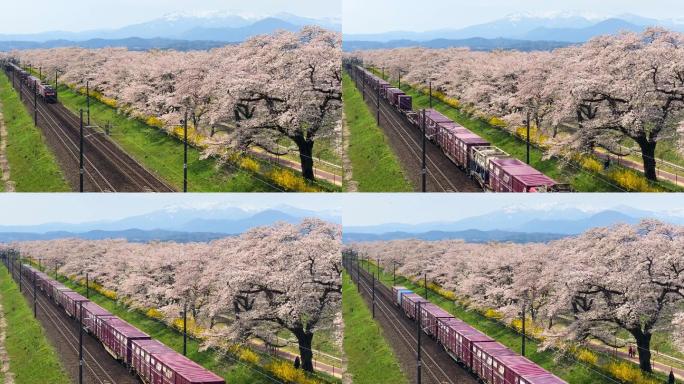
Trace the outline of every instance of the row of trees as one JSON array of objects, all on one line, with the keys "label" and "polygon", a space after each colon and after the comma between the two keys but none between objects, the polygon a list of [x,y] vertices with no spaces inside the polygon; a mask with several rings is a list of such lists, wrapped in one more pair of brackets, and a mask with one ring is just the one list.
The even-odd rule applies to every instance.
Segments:
[{"label": "row of trees", "polygon": [[[464,49],[434,49],[414,48],[353,52],[352,56],[362,59],[365,64],[384,68],[385,72],[396,79],[400,74],[409,83],[423,85],[430,81],[437,90],[459,100],[464,110],[488,117],[494,116],[503,118],[510,127],[522,126],[527,121],[551,138],[549,154],[569,155],[568,148],[587,153],[598,146],[618,155],[624,154],[620,146],[626,138],[632,140],[640,147],[646,178],[656,180],[655,151],[658,141],[682,134],[684,128],[677,129],[684,110],[684,34],[653,28],[641,33],[626,33],[597,37],[584,44],[547,52],[521,52],[511,51],[475,52]],[[558,135],[560,127],[569,125],[571,129],[568,135]]]},{"label": "row of trees", "polygon": [[433,242],[410,240],[354,244],[353,248],[363,257],[376,258],[387,271],[397,265],[397,273],[421,278],[425,272],[428,279],[481,307],[496,309],[509,319],[516,318],[524,305],[533,322],[545,328],[546,342],[550,345],[566,340],[585,341],[592,338],[614,347],[622,346],[615,336],[618,330],[628,331],[638,348],[641,369],[651,372],[651,339],[654,332],[671,332],[675,341],[684,348],[684,233],[684,227],[647,219],[637,225],[618,225],[613,227],[592,229],[581,235],[544,244],[513,244],[507,243],[471,244],[453,240]]},{"label": "row of trees", "polygon": [[82,88],[89,81],[91,89],[115,101],[120,111],[146,119],[151,116],[160,119],[171,130],[188,113],[189,122],[208,137],[205,143],[207,155],[224,155],[227,150],[243,150],[250,146],[257,146],[275,154],[285,153],[277,144],[281,138],[290,138],[298,147],[304,178],[313,179],[313,147],[317,138],[333,136],[339,128],[341,117],[341,34],[316,27],[306,27],[299,32],[282,32],[254,37],[243,43],[205,51],[178,52],[174,51],[157,51],[135,52],[120,48],[95,49],[65,48],[11,52],[11,56],[35,67],[42,67],[43,73],[51,77],[58,72],[60,81]]},{"label": "row of trees", "polygon": [[241,235],[205,243],[180,244],[172,242],[142,244],[118,240],[91,241],[78,239],[26,242],[11,244],[24,257],[40,258],[47,271],[82,279],[88,274],[91,281],[117,293],[117,297],[134,308],[159,310],[170,323],[186,305],[189,314],[205,331],[206,346],[225,346],[226,341],[239,343],[251,338],[258,338],[277,346],[278,331],[289,330],[298,340],[303,369],[313,371],[312,343],[315,332],[326,327],[332,330],[339,325],[341,294],[340,226],[315,219],[306,219],[300,225],[282,224],[254,229]]}]

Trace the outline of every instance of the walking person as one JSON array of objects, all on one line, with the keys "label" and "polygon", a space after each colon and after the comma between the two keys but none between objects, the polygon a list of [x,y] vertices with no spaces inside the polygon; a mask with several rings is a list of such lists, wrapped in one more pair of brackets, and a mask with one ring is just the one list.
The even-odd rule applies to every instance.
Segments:
[{"label": "walking person", "polygon": [[299,356],[296,356],[295,360],[294,361],[294,367],[295,369],[299,369],[301,365],[301,362]]},{"label": "walking person", "polygon": [[668,377],[668,384],[676,384],[675,378],[672,368],[671,370]]}]

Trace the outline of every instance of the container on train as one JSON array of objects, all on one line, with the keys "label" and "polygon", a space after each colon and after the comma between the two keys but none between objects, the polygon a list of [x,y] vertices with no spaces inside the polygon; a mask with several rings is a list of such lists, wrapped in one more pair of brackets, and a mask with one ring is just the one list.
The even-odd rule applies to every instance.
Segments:
[{"label": "container on train", "polygon": [[[102,322],[97,322],[98,318],[104,319],[114,317],[114,315],[110,312],[98,305],[90,301],[86,302],[83,302],[82,307],[83,310],[82,317],[84,327],[90,334],[97,335],[101,334],[101,330]],[[79,307],[77,307],[76,318],[79,318],[81,315]]]},{"label": "container on train", "polygon": [[480,184],[483,188],[489,184],[489,165],[491,160],[496,159],[506,158],[510,157],[509,154],[497,147],[493,146],[481,146],[477,147],[474,147],[471,152],[471,160],[469,166],[470,175],[474,177]]},{"label": "container on train", "polygon": [[417,311],[416,311],[418,303],[424,303],[429,302],[419,295],[414,293],[403,293],[401,296],[401,306],[405,313],[410,319],[414,319],[417,315]]},{"label": "container on train", "polygon": [[404,95],[406,94],[398,96],[399,102],[399,108],[403,111],[411,111],[412,109],[412,97],[409,95]]},{"label": "container on train", "polygon": [[421,314],[420,318],[422,330],[428,335],[437,338],[439,328],[437,327],[437,323],[438,319],[444,319],[453,318],[453,315],[447,312],[440,307],[432,303],[426,303],[421,306]]},{"label": "container on train", "polygon": [[457,165],[463,169],[468,169],[472,150],[474,147],[489,146],[490,142],[471,132],[465,133],[456,133],[454,136],[456,140],[455,145],[455,151],[454,155]]},{"label": "container on train", "polygon": [[504,377],[506,368],[504,363],[500,360],[505,357],[515,357],[517,354],[498,342],[472,342],[472,363],[471,367],[472,371],[486,383],[491,384],[504,384]]},{"label": "container on train", "polygon": [[78,313],[78,306],[82,303],[89,302],[89,300],[83,296],[76,292],[68,290],[58,292],[56,299],[57,303],[63,307],[68,316],[75,318]]},{"label": "container on train", "polygon": [[392,87],[388,87],[385,91],[385,94],[386,98],[391,105],[397,107],[399,106],[399,96],[405,95],[404,92],[397,88]]},{"label": "container on train", "polygon": [[438,319],[438,339],[452,356],[456,358],[468,367],[471,368],[473,364],[473,343],[484,343],[493,342],[494,340],[483,333],[477,330],[461,320],[454,321],[450,319]]},{"label": "container on train", "polygon": [[167,347],[158,341],[149,339],[151,340],[134,340],[132,343],[132,349],[130,365],[143,379],[146,383],[198,384],[224,384],[225,382],[222,378],[211,372],[184,356]]},{"label": "container on train", "polygon": [[412,291],[403,286],[392,286],[392,291],[395,302],[396,305],[401,306],[401,297],[403,293],[412,293]]},{"label": "container on train", "polygon": [[556,184],[554,180],[519,160],[510,158],[506,159],[492,159],[489,164],[490,174],[490,188],[495,192],[536,192],[540,190],[547,189]]},{"label": "container on train", "polygon": [[48,295],[51,299],[56,300],[57,296],[60,291],[70,291],[71,289],[67,287],[63,284],[55,280],[51,279],[50,278],[47,282],[47,291]]},{"label": "container on train", "polygon": [[96,323],[99,329],[98,338],[102,343],[107,351],[115,358],[128,364],[130,362],[131,344],[132,340],[145,339],[151,339],[148,335],[131,325],[117,317],[109,318],[98,318]]},{"label": "container on train", "polygon": [[[499,358],[500,363],[504,368],[502,383],[539,384],[566,384],[565,381],[555,376],[533,362],[526,358],[518,355],[513,356],[506,356]],[[501,374],[500,369],[497,373]]]},{"label": "container on train", "polygon": [[426,133],[433,141],[436,140],[436,136],[439,128],[439,124],[448,123],[453,123],[453,121],[439,112],[433,109],[426,109],[421,112],[419,119],[419,126],[422,130],[422,121],[423,115],[425,118],[425,129]]}]

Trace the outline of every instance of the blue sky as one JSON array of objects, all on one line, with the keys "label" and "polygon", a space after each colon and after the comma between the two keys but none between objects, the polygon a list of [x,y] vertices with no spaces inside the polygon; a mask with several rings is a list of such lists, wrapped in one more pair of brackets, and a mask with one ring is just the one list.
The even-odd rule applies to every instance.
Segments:
[{"label": "blue sky", "polygon": [[104,1],[82,0],[34,0],[12,1],[8,0],[3,3],[0,15],[0,33],[28,33],[61,30],[66,31],[75,31],[114,28],[151,20],[172,13],[183,13],[222,12],[231,11],[235,13],[260,16],[286,12],[301,16],[318,18],[323,17],[340,18],[341,8],[341,0],[256,0],[249,1],[239,0],[108,0]]},{"label": "blue sky", "polygon": [[82,194],[75,193],[69,194],[48,193],[43,194],[0,194],[0,225],[27,225],[57,222],[77,223],[89,221],[112,220],[138,215],[174,206],[202,208],[218,205],[262,210],[283,205],[314,211],[339,211],[342,202],[331,194],[260,194],[240,193],[218,194],[205,193],[201,194]]},{"label": "blue sky", "polygon": [[609,16],[630,13],[646,17],[667,19],[684,17],[684,6],[681,0],[600,0],[467,0],[425,0],[421,1],[407,0],[343,0],[343,33],[377,33],[391,31],[421,31],[439,29],[457,29],[471,25],[479,24],[501,18],[511,14],[521,13],[546,14],[553,12],[575,12],[597,16]]},{"label": "blue sky", "polygon": [[508,208],[527,208],[548,209],[552,207],[573,207],[588,211],[598,211],[621,205],[643,210],[660,212],[675,211],[684,217],[684,203],[681,194],[345,194],[342,203],[343,226],[357,226],[390,223],[400,223],[413,224],[442,221],[454,221]]}]

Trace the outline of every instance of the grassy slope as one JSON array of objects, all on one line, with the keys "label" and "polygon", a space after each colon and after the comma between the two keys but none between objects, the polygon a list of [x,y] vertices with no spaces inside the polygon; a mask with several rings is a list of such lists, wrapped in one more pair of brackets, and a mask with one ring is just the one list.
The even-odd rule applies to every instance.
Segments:
[{"label": "grassy slope", "polygon": [[8,271],[0,265],[0,290],[3,294],[0,298],[7,323],[6,346],[10,361],[10,370],[15,376],[15,384],[51,383],[52,384],[70,383],[70,380],[65,372],[55,351],[46,339],[43,328],[33,317],[32,309],[28,305],[25,299],[19,292],[17,285],[11,280]]},{"label": "grassy slope", "polygon": [[372,320],[371,315],[364,300],[357,292],[356,287],[351,281],[346,271],[343,275],[343,315],[345,327],[344,346],[348,361],[347,371],[355,384],[399,384],[408,383],[408,379],[403,374],[391,348],[384,338],[380,327]]},{"label": "grassy slope", "polygon": [[17,192],[67,192],[71,190],[53,154],[49,149],[40,130],[33,125],[33,120],[20,100],[17,93],[13,90],[7,77],[3,71],[0,75],[0,95],[5,123],[8,131],[7,156],[10,166],[12,179],[15,183]]},{"label": "grassy slope", "polygon": [[[200,345],[198,341],[188,338],[187,347],[187,356],[191,359],[224,378],[229,383],[243,384],[250,383],[271,383],[266,377],[255,371],[255,367],[242,363],[236,363],[226,359],[219,359],[216,353],[211,351],[199,351]],[[91,290],[90,295],[90,300],[100,305],[131,324],[178,352],[182,352],[183,338],[181,334],[164,324],[154,320],[136,311],[132,311],[128,308]],[[77,285],[72,282],[62,278],[61,281],[74,290],[85,295],[85,288]]]},{"label": "grassy slope", "polygon": [[[134,158],[172,185],[178,190],[182,190],[183,176],[183,143],[167,135],[156,128],[147,126],[141,121],[129,118],[120,114],[114,109],[91,98],[91,124],[97,124],[104,127],[107,122],[112,122],[114,128],[110,137]],[[232,169],[226,166],[218,166],[216,161],[212,159],[200,159],[200,153],[197,149],[190,147],[188,151],[188,191],[205,192],[237,192],[274,191],[274,189],[260,181],[247,171]],[[86,97],[60,85],[59,98],[62,103],[73,112],[77,113],[80,108],[86,109]]]},{"label": "grassy slope", "polygon": [[[614,381],[605,377],[596,371],[590,370],[580,363],[573,360],[564,359],[556,360],[554,352],[550,350],[543,351],[539,350],[538,345],[535,341],[528,340],[526,344],[526,357],[558,376],[571,383],[589,383],[596,384],[601,383],[614,384]],[[430,292],[428,296],[429,300],[438,305],[462,320],[508,347],[514,351],[520,352],[522,341],[519,334],[495,321],[487,318],[478,313],[467,309],[434,293]],[[397,276],[397,285],[404,286],[423,296],[425,295],[424,290],[403,277]],[[386,274],[381,270],[381,282],[388,286],[392,286],[392,274]],[[369,268],[372,272],[377,270],[373,264]]]},{"label": "grassy slope", "polygon": [[353,179],[357,181],[360,192],[409,192],[414,190],[406,178],[396,156],[392,151],[384,134],[376,124],[360,94],[349,76],[345,72],[343,80],[343,95],[346,120],[350,133],[349,151],[348,156],[352,164]]}]

